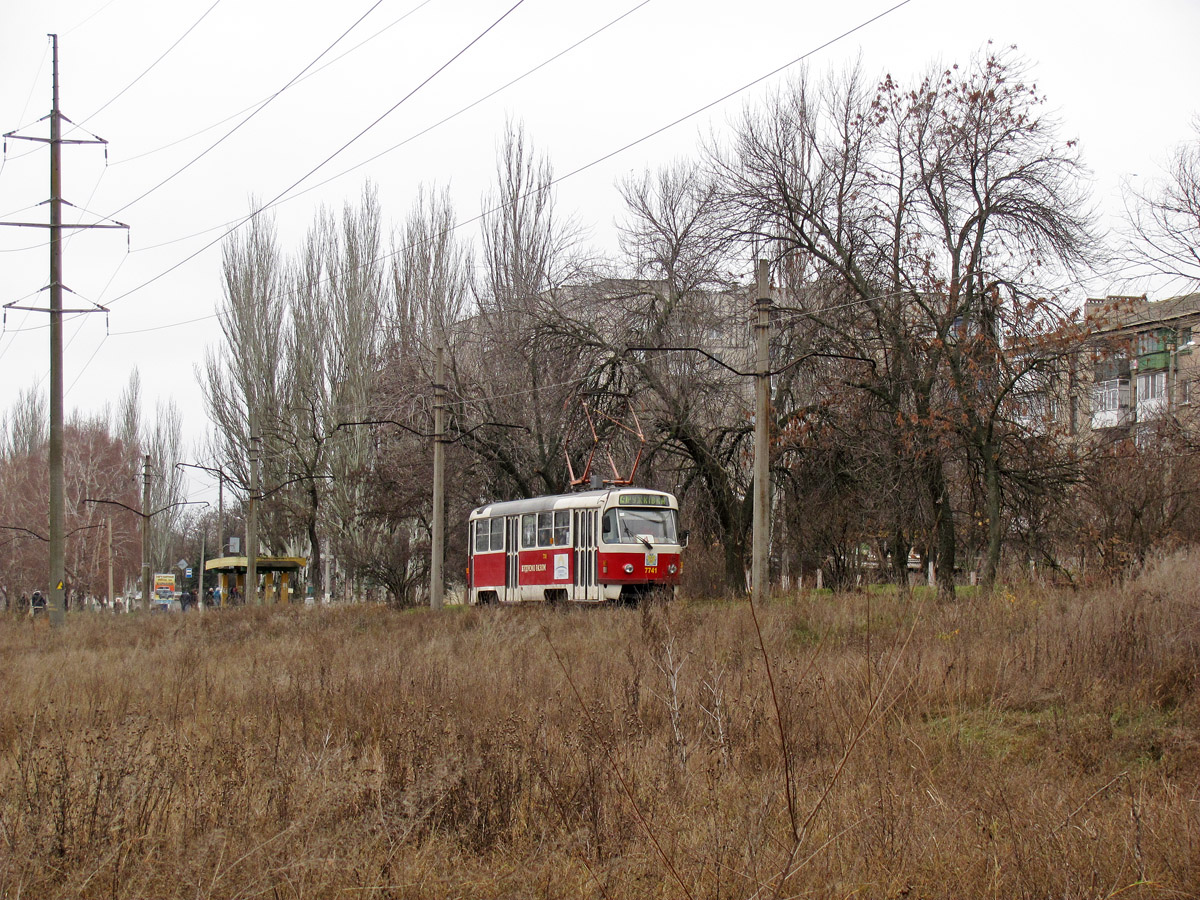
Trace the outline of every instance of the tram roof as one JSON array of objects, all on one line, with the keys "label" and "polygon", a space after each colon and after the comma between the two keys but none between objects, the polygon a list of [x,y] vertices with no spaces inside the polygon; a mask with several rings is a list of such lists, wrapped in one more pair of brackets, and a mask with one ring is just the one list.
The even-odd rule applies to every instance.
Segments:
[{"label": "tram roof", "polygon": [[642,494],[669,497],[673,499],[672,495],[663,491],[625,486],[556,495],[550,495],[488,504],[477,508],[471,513],[471,518],[489,517],[515,515],[560,509],[585,508],[601,508],[613,494]]}]

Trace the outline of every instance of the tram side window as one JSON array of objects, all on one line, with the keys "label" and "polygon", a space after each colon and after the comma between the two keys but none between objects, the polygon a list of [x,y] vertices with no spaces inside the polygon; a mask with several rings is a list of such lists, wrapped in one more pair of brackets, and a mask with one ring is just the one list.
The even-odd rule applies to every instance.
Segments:
[{"label": "tram side window", "polygon": [[522,533],[522,548],[528,549],[537,547],[537,516],[534,514],[526,514],[521,517]]},{"label": "tram side window", "polygon": [[537,537],[539,546],[553,546],[553,518],[554,514],[551,512],[537,513]]},{"label": "tram side window", "polygon": [[555,547],[568,546],[570,542],[570,528],[571,514],[570,510],[557,510],[559,511],[538,513],[536,530],[537,546],[542,547]]},{"label": "tram side window", "polygon": [[491,551],[500,551],[504,549],[504,528],[505,520],[502,516],[491,519],[491,530],[490,547]]}]

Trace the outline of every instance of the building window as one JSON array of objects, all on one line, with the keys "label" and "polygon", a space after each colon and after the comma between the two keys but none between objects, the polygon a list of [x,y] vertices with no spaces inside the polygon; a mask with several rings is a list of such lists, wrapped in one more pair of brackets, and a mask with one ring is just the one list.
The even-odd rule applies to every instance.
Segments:
[{"label": "building window", "polygon": [[1120,409],[1120,402],[1121,396],[1119,379],[1112,379],[1106,381],[1098,382],[1094,385],[1093,404],[1093,412],[1115,411]]},{"label": "building window", "polygon": [[1137,398],[1138,402],[1161,399],[1166,397],[1167,373],[1163,371],[1139,375],[1137,379]]},{"label": "building window", "polygon": [[1161,331],[1144,332],[1138,336],[1138,354],[1139,356],[1163,352],[1166,348],[1166,333]]}]

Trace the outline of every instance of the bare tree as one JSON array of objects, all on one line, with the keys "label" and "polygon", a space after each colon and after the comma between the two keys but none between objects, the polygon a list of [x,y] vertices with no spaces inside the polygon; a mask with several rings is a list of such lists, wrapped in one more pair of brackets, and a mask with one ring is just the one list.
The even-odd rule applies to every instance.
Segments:
[{"label": "bare tree", "polygon": [[1193,290],[1200,284],[1200,116],[1194,122],[1196,137],[1175,149],[1165,176],[1154,181],[1151,187],[1144,191],[1126,188],[1126,208],[1131,227],[1133,259],[1145,265],[1151,270]]},{"label": "bare tree", "polygon": [[[356,477],[364,489],[359,519],[377,534],[377,540],[351,549],[346,561],[369,580],[385,586],[393,603],[407,607],[421,601],[427,580],[432,518],[430,440],[435,351],[438,346],[453,348],[455,329],[467,313],[471,298],[473,265],[470,250],[455,232],[456,217],[447,191],[432,191],[423,186],[393,243],[390,301],[392,305],[384,327],[385,339],[371,402],[371,420],[378,422],[369,435],[373,448],[368,465]],[[450,478],[448,508],[465,513],[476,501],[467,478]],[[452,517],[448,535],[448,559],[463,558],[465,521]],[[447,470],[459,473],[469,468],[472,460],[455,444],[448,448]],[[461,571],[452,561],[447,571]]]},{"label": "bare tree", "polygon": [[[74,412],[65,423],[65,559],[69,600],[106,593],[107,543],[106,519],[112,518],[114,561],[119,580],[135,572],[138,565],[138,517],[113,507],[86,502],[87,498],[105,498],[137,510],[139,482],[131,453],[109,424],[107,413],[89,417]],[[40,402],[34,389],[23,393],[4,420],[18,423],[17,433],[4,433],[0,458],[0,567],[0,592],[8,601],[39,588],[43,589],[48,556],[47,501],[49,487],[44,414],[37,425],[28,418]]]},{"label": "bare tree", "polygon": [[887,79],[872,93],[857,70],[815,89],[802,79],[771,99],[764,111],[748,110],[729,150],[716,149],[710,156],[722,182],[733,228],[757,245],[775,247],[780,258],[795,257],[813,289],[803,301],[806,327],[815,329],[814,346],[872,363],[846,371],[845,386],[868,392],[888,410],[897,431],[889,443],[905,450],[922,490],[940,594],[953,593],[962,480],[971,476],[973,459],[983,473],[990,532],[984,579],[993,578],[1002,542],[1003,431],[1011,425],[1004,401],[1038,355],[1011,356],[1006,349],[1016,340],[1036,340],[1064,323],[1048,289],[1052,279],[1082,262],[1089,237],[1079,187],[1080,167],[1071,144],[1057,141],[1053,122],[1043,116],[1041,97],[1025,82],[1021,61],[1003,52],[978,57],[961,73],[957,67],[927,76],[909,89]]},{"label": "bare tree", "polygon": [[[358,206],[344,208],[326,289],[329,307],[328,382],[329,386],[327,422],[330,434],[340,422],[362,421],[370,418],[369,409],[382,359],[385,315],[392,302],[389,297],[390,286],[382,259],[381,213],[374,187],[366,186]],[[372,444],[370,435],[361,429],[343,430],[331,447],[330,464],[331,477],[326,526],[340,552],[355,556],[386,538],[361,516],[371,488],[359,476],[369,468]]]},{"label": "bare tree", "polygon": [[448,189],[435,191],[422,185],[392,251],[392,309],[388,318],[390,353],[393,358],[412,359],[422,354],[428,359],[429,351],[439,344],[448,345],[451,328],[467,314],[472,290],[473,259],[469,247],[457,237],[455,213]]},{"label": "bare tree", "polygon": [[151,459],[150,498],[150,511],[157,514],[151,519],[149,552],[151,565],[163,571],[170,570],[174,563],[169,554],[182,513],[181,504],[184,500],[184,475],[175,464],[183,460],[182,414],[173,400],[157,403],[153,428],[142,437],[142,446]]},{"label": "bare tree", "polygon": [[39,450],[48,441],[48,400],[34,386],[24,390],[19,391],[17,399],[12,408],[5,413],[5,440],[3,445],[4,455],[27,455]]},{"label": "bare tree", "polygon": [[[456,394],[465,400],[455,408],[451,423],[485,468],[480,501],[498,496],[529,496],[560,491],[568,487],[564,442],[576,387],[589,371],[589,360],[563,353],[544,328],[558,317],[558,304],[565,303],[568,283],[581,280],[588,271],[580,255],[578,231],[556,215],[550,162],[534,154],[521,127],[509,124],[500,149],[495,192],[484,199],[482,279],[477,289],[475,315],[459,323],[449,373]],[[490,422],[525,426],[521,428],[474,427]]]},{"label": "bare tree", "polygon": [[[250,427],[252,417],[256,418],[260,434],[269,435],[263,442],[263,484],[281,484],[284,456],[272,440],[278,429],[272,428],[284,397],[284,264],[277,245],[274,224],[265,214],[255,215],[244,229],[229,236],[223,248],[223,298],[219,309],[224,342],[208,351],[200,377],[211,424],[210,450],[230,477],[230,484],[245,496],[250,483]],[[267,521],[262,533],[268,547],[280,528],[279,523]]]}]

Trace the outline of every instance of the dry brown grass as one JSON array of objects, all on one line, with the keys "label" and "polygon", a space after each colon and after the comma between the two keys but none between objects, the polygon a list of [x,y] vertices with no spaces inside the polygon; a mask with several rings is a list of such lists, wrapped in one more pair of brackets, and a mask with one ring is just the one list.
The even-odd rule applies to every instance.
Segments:
[{"label": "dry brown grass", "polygon": [[61,633],[11,618],[0,623],[0,897],[358,898],[491,897],[1191,897],[1200,895],[1200,560],[1179,556],[1121,589],[1072,594],[1023,588],[943,606],[883,593],[781,599],[758,612],[765,655],[746,604],[680,603],[647,611],[469,609],[399,613],[372,607],[173,616],[73,617]]}]

